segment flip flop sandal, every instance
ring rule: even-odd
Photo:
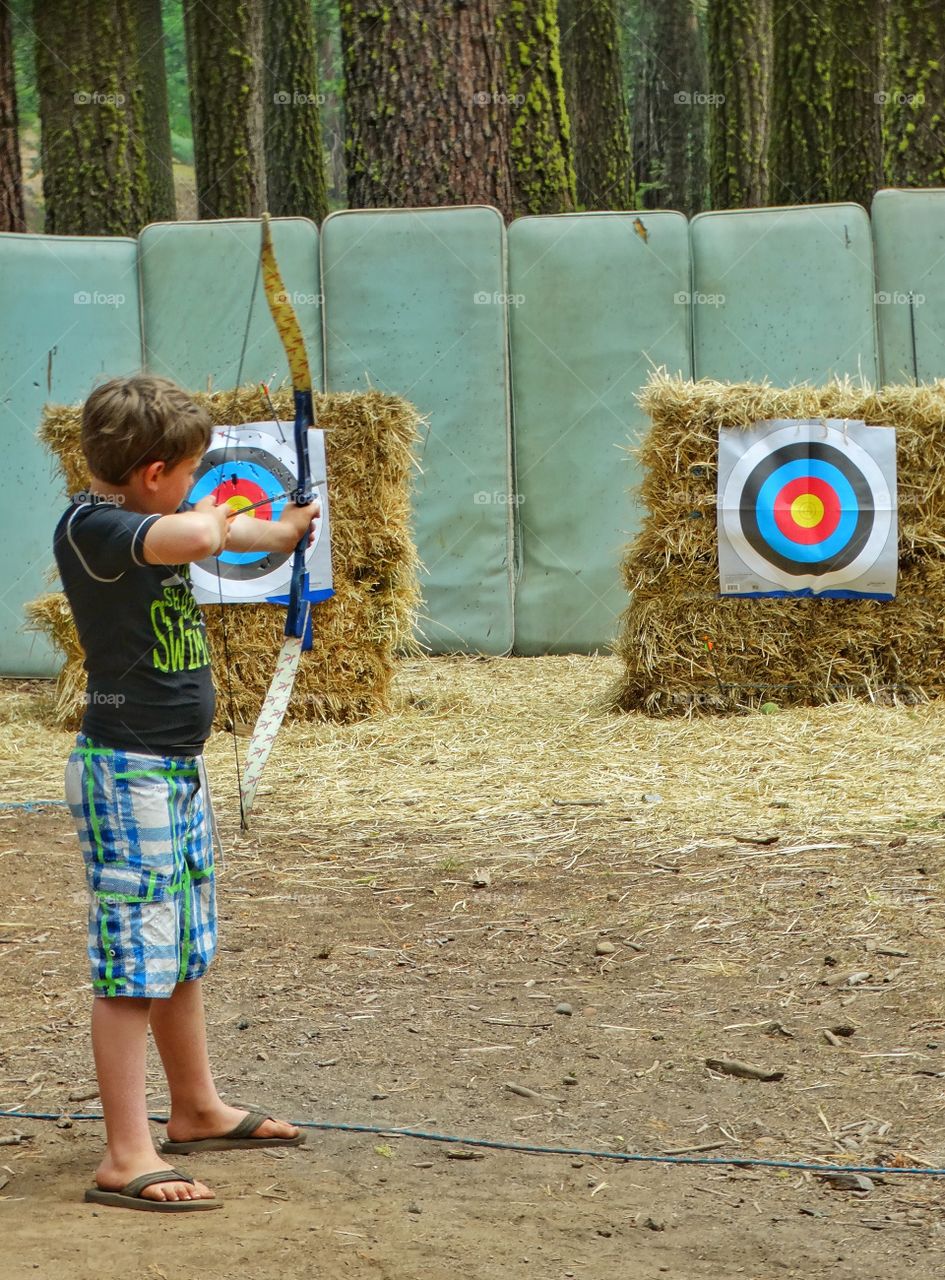
[[[193,1212],[221,1208],[223,1202],[215,1198],[177,1201],[161,1201],[143,1197],[141,1193],[146,1187],[166,1182],[183,1182],[194,1185],[193,1178],[172,1169],[143,1174],[132,1180],[118,1191],[105,1190],[96,1186],[86,1190],[84,1198],[86,1202],[114,1207],[150,1212]]]
[[[266,1111],[251,1108],[247,1115],[230,1131],[222,1136],[184,1141],[163,1140],[160,1147],[162,1154],[187,1154],[199,1152],[241,1149],[299,1147],[305,1143],[305,1134],[301,1133],[291,1138],[265,1137],[252,1138],[253,1132],[267,1119],[271,1118]]]

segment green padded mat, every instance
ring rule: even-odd
[[[330,215],[322,229],[322,273],[325,302],[325,364],[327,389],[338,391],[374,388],[399,395],[414,403],[428,420],[418,449],[420,469],[414,496],[414,533],[423,565],[421,639],[435,652],[508,653],[513,639],[511,479],[504,223],[498,212],[485,206],[422,210],[346,211]]]
[[[945,189],[879,191],[872,203],[872,221],[876,260],[876,293],[882,375],[885,383],[922,382],[945,377]]]
[[[869,217],[861,206],[855,203],[698,214],[690,225],[693,272],[693,341],[695,376],[731,381],[767,379],[778,387],[809,380],[817,385],[840,373],[877,382],[878,366],[875,332],[873,259]]]
[[[585,652],[605,648],[615,635],[618,617],[628,603],[619,575],[620,556],[639,524],[639,508],[631,490],[643,477],[627,449],[648,427],[634,397],[654,367],[665,365],[672,372],[690,376],[688,227],[683,215],[671,212],[582,215],[519,218],[509,229],[509,284],[517,506],[521,569],[515,604],[515,651],[520,653]]]
[[[261,225],[258,219],[235,219],[211,222],[157,223],[144,228],[139,238],[139,259],[145,335],[145,355],[148,371],[171,378],[189,390],[230,389],[239,383],[270,381],[277,387],[289,378],[285,354],[267,306],[259,270]],[[305,218],[272,220],[273,243],[281,272],[305,338],[314,386],[321,387],[322,355],[317,226]]]
[[[135,241],[131,239],[0,234],[0,277],[5,305],[0,310],[0,425],[8,485],[0,526],[8,564],[2,591],[2,640],[0,644],[0,674],[21,676],[54,675],[61,663],[44,638],[24,630],[23,604],[51,589],[46,573],[53,565],[52,534],[65,502],[65,492],[55,464],[36,436],[45,403],[72,403],[84,400],[97,382],[141,368],[141,342]]]

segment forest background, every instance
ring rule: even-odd
[[[881,185],[924,186],[945,184],[945,5],[930,0],[0,0],[0,229],[72,234],[134,234],[148,221],[272,214],[322,218],[334,208],[490,203],[511,217],[586,209],[675,208],[691,215],[705,209],[869,199]]]

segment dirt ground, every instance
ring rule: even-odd
[[[544,804],[523,798],[510,779],[530,762],[509,755],[505,792],[491,771],[473,796],[474,771],[430,777],[413,812],[394,804],[395,732],[375,723],[369,754],[365,728],[325,732],[324,761],[345,734],[357,738],[362,817],[353,818],[333,773],[339,813],[300,814],[282,783],[263,799],[251,835],[238,838],[231,804],[219,803],[229,856],[219,883],[222,950],[207,982],[212,1049],[225,1094],[301,1121],[374,1126],[380,1133],[314,1129],[300,1152],[214,1154],[185,1161],[227,1201],[222,1212],[173,1218],[93,1208],[81,1202],[104,1137],[99,1122],[0,1117],[0,1278],[56,1280],[292,1280],[296,1277],[515,1280],[632,1274],[636,1280],[795,1276],[882,1280],[906,1267],[911,1280],[939,1277],[945,1264],[945,1187],[936,1176],[880,1174],[869,1191],[837,1190],[809,1171],[751,1165],[752,1159],[941,1168],[945,1163],[945,1003],[942,995],[945,850],[930,809],[942,762],[928,753],[912,816],[899,810],[884,824],[852,802],[825,832],[790,817],[791,778],[750,830],[731,826],[720,790],[715,828],[704,815],[706,787],[673,791],[669,756],[662,757],[665,803],[647,833],[646,795],[634,781],[612,809],[613,779],[583,777],[576,798],[555,777]],[[60,1115],[98,1108],[87,1033],[89,990],[84,961],[84,887],[68,816],[62,808],[0,810],[0,1107]],[[69,738],[30,720],[36,708],[26,695],[8,712],[4,801],[44,799],[22,761],[40,750],[54,778]],[[589,1152],[551,1156],[389,1135],[384,1126]],[[707,1066],[707,1059],[740,1060],[783,1077],[746,1080]],[[823,721],[801,712],[780,721],[788,742],[807,728],[814,753]],[[618,1153],[693,1155],[702,1166],[607,1159]],[[441,727],[430,727],[440,754],[424,775],[443,769],[452,749]],[[152,1063],[152,1111],[162,1114],[166,1099],[156,1057]],[[225,742],[210,752],[219,796],[225,791]],[[639,743],[628,736],[621,769],[642,768]],[[415,759],[428,749],[419,718],[410,730]],[[498,668],[480,668],[470,678],[492,688]],[[584,733],[626,731],[589,717]],[[477,815],[475,828],[444,820],[459,811]],[[889,788],[905,745],[888,756]],[[680,736],[725,732],[678,725]]]

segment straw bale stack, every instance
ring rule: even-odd
[[[612,697],[616,708],[659,714],[743,710],[769,701],[782,705],[814,705],[848,698],[913,699],[945,693],[945,382],[874,390],[845,381],[780,390],[767,385],[688,381],[655,372],[638,398],[653,424],[638,453],[645,476],[640,490],[646,513],[639,536],[627,549],[621,570],[631,597],[614,647],[625,668]],[[721,598],[719,594],[716,513],[718,428],[747,428],[761,420],[844,417],[896,428],[899,518],[899,579],[895,601]]]
[[[350,722],[388,709],[395,653],[414,648],[413,629],[420,601],[419,563],[409,527],[413,445],[420,421],[413,406],[397,397],[373,392],[315,396],[318,425],[325,430],[331,525],[334,598],[313,608],[313,648],[303,654],[287,716],[294,719]],[[285,610],[268,604],[204,608],[218,686],[218,725],[230,722],[230,688],[237,727],[255,723],[282,642]],[[82,656],[71,614],[61,594],[45,595],[27,608],[33,626],[48,635],[66,659],[59,681],[57,704],[60,724],[71,729],[80,722],[85,684]],[[56,456],[70,494],[87,487],[88,476],[80,446],[80,407],[49,406],[39,436]],[[216,425],[237,425],[269,416],[255,387],[192,396],[207,408]],[[272,396],[281,421],[293,422],[292,392],[285,390]],[[224,627],[230,670],[229,683],[223,671]]]

